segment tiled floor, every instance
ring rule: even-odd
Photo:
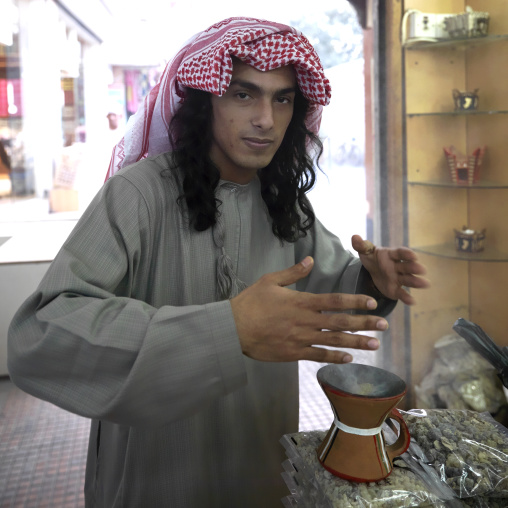
[[[89,424],[88,420],[81,418],[26,394],[18,389],[8,380],[4,378],[0,383],[0,508],[72,508],[84,506],[83,495],[84,467],[86,455]]]
[[[17,388],[6,378],[1,378],[0,383],[0,508],[80,508],[84,507],[83,494],[83,487],[89,426],[89,420],[74,415],[24,393]],[[310,362],[300,362],[300,430],[312,430],[328,428],[332,419],[330,406],[316,380],[316,372],[323,365]],[[356,352],[355,360],[364,363],[371,363],[375,357],[370,353]]]

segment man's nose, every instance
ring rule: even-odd
[[[271,100],[266,99],[262,99],[257,102],[254,112],[253,119],[252,121],[253,125],[264,130],[270,130],[274,125],[274,117],[273,104]]]

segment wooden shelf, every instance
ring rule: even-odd
[[[411,247],[414,251],[427,254],[434,256],[458,260],[477,262],[508,262],[508,252],[501,252],[493,248],[486,247],[483,251],[475,253],[469,253],[457,251],[454,243],[446,243],[448,244],[433,245],[429,246]]]
[[[427,181],[407,181],[408,185],[416,186],[439,187],[443,187],[447,188],[472,190],[491,189],[508,189],[508,183],[491,182],[487,181],[482,181],[472,185],[462,184],[455,184],[449,181],[431,180]]]
[[[406,326],[400,334],[393,325],[393,345],[390,360],[393,364],[408,365],[407,372],[413,386],[419,386],[431,370],[437,340],[450,333],[451,325],[459,315],[479,324],[493,336],[505,336],[503,288],[508,287],[508,230],[505,226],[508,213],[508,143],[506,137],[508,122],[508,97],[506,93],[508,78],[508,0],[485,0],[470,6],[490,14],[490,31],[485,37],[453,38],[417,42],[413,39],[398,47],[395,32],[407,11],[413,9],[430,13],[464,13],[467,4],[466,0],[407,0],[388,17],[390,23],[386,38],[387,59],[382,69],[386,74],[389,102],[387,108],[386,160],[394,166],[402,161],[402,171],[397,167],[387,167],[386,172],[390,182],[398,182],[398,186],[386,201],[387,212],[383,218],[390,235],[412,248],[426,267],[431,288],[414,293],[418,304],[408,308],[404,316]],[[443,148],[454,145],[460,157],[469,158],[477,147],[488,147],[477,184],[468,185],[465,172],[460,171],[461,180],[454,182]],[[454,231],[464,227],[478,230],[486,229],[483,251],[472,253],[457,250]],[[454,89],[465,92],[477,90],[479,100],[472,110],[460,110]],[[403,216],[403,222],[393,220],[397,213]],[[416,404],[416,394],[413,390],[411,403]]]
[[[489,35],[481,37],[473,37],[460,39],[456,38],[445,39],[433,41],[407,41],[402,47],[407,50],[429,50],[443,48],[448,48],[465,49],[490,43],[508,40],[508,34],[499,34],[497,35]]]
[[[434,112],[408,113],[406,114],[410,118],[414,117],[433,116],[463,116],[486,115],[491,115],[508,114],[508,110],[473,110],[467,111],[460,110],[456,111]]]

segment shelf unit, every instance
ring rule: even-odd
[[[454,184],[450,182],[439,180],[431,180],[427,181],[408,181],[407,183],[410,185],[415,185],[439,187],[443,187],[453,189],[467,190],[486,189],[508,189],[508,183],[501,183],[491,182],[484,180],[472,185],[468,185]]]
[[[506,93],[508,48],[508,3],[500,0],[405,0],[404,8],[437,13],[464,12],[467,5],[490,14],[489,36],[474,39],[427,42],[402,48],[404,70],[403,74],[404,152],[405,175],[404,184],[407,238],[409,246],[418,252],[420,260],[426,265],[432,288],[416,294],[418,303],[407,311],[412,383],[419,384],[432,360],[434,343],[444,335],[452,333],[452,325],[459,316],[476,322],[501,345],[508,345],[507,321],[504,300],[508,287],[508,155],[508,97]],[[455,184],[451,181],[443,148],[454,145],[459,153],[469,155],[478,147],[486,145],[486,152],[480,172],[480,180],[476,185]],[[477,253],[466,253],[455,250],[453,230],[464,226],[477,230],[486,229],[485,249]],[[472,111],[455,111],[452,90],[468,91],[479,89],[479,109]]]
[[[482,251],[474,253],[461,252],[456,250],[454,243],[447,243],[443,244],[413,247],[413,250],[421,253],[444,258],[466,261],[473,262],[508,262],[508,253],[499,251],[494,248],[488,246]]]
[[[493,247],[487,243],[483,251],[472,253],[457,251],[454,242],[449,242],[436,245],[417,246],[413,244],[412,248],[416,251],[421,253],[439,257],[473,262],[477,261],[486,262],[508,262],[508,251],[500,251]],[[431,181],[407,181],[408,186],[415,186],[442,188],[457,191],[471,191],[487,189],[495,189],[508,190],[508,183],[499,183],[482,180],[477,183],[472,185],[462,184],[455,184],[449,181],[437,180]]]
[[[472,47],[508,39],[508,34],[488,34],[487,36],[471,38],[459,38],[447,39],[436,41],[423,41],[415,43],[407,43],[404,47],[404,49],[409,51],[414,50],[431,49],[429,50],[436,49],[437,50],[443,48],[452,47],[455,49],[467,49]],[[430,2],[426,2],[426,9],[428,10]],[[424,4],[424,2],[419,2],[420,4]]]
[[[468,111],[452,111],[436,112],[414,113],[409,113],[406,115],[410,118],[414,117],[429,116],[451,116],[449,115],[458,116],[486,115],[508,114],[508,111],[504,110],[500,111],[492,110],[487,111],[475,110]]]

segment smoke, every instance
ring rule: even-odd
[[[406,388],[404,381],[394,374],[386,370],[370,366],[358,364],[345,364],[343,365],[328,365],[320,369],[317,374],[318,380],[322,383],[326,384],[338,390],[354,395],[379,398],[384,397],[392,397],[401,394]]]

